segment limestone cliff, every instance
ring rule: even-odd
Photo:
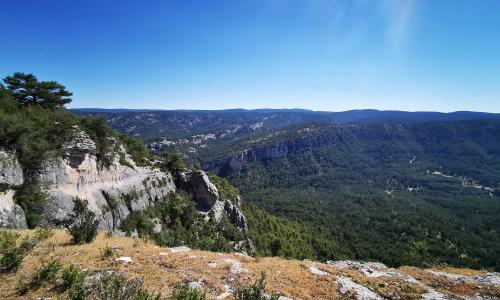
[[[108,166],[100,166],[96,156],[96,145],[84,132],[75,127],[73,136],[63,147],[63,157],[49,157],[43,163],[37,179],[49,195],[51,200],[45,211],[46,221],[57,224],[64,220],[72,208],[72,200],[77,197],[88,201],[90,209],[94,211],[101,219],[100,227],[105,230],[116,231],[120,223],[133,211],[142,210],[177,189],[170,174],[151,167],[139,167],[128,155],[122,145],[118,145],[117,150],[111,158],[112,163]],[[127,201],[122,200],[127,197]]]
[[[21,207],[14,203],[13,197],[15,193],[14,189],[23,183],[23,172],[14,152],[5,150],[0,150],[0,227],[25,228],[27,227],[25,217]]]
[[[118,233],[120,224],[131,212],[143,210],[178,189],[170,173],[151,166],[138,166],[127,152],[121,143],[112,137],[107,138],[112,146],[106,155],[111,163],[104,165],[98,160],[96,143],[83,131],[77,126],[73,126],[70,138],[61,146],[62,154],[47,154],[33,179],[49,197],[42,215],[42,224],[61,225],[72,210],[74,198],[87,200],[89,207],[100,220],[100,229]],[[228,199],[220,199],[217,189],[210,181],[203,171],[183,172],[180,188],[191,194],[199,212],[208,216],[208,212],[213,212],[217,223],[225,213],[228,220],[241,230],[247,232],[246,220],[237,203],[233,203]],[[23,170],[17,160],[14,152],[0,151],[0,226],[25,229],[26,223],[23,210],[14,202],[15,188],[23,184]]]

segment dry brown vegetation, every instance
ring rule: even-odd
[[[229,289],[233,290],[242,285],[249,285],[259,278],[261,272],[266,272],[266,292],[275,292],[294,299],[344,299],[356,295],[351,292],[341,294],[339,284],[335,281],[338,275],[349,277],[355,282],[369,288],[380,295],[389,299],[420,299],[427,289],[422,285],[405,281],[402,277],[383,276],[379,277],[370,277],[358,270],[350,268],[340,269],[333,266],[309,261],[287,260],[276,257],[255,258],[235,253],[218,253],[194,250],[183,252],[173,252],[169,249],[157,246],[150,242],[134,240],[130,238],[100,234],[93,243],[81,245],[70,245],[68,235],[63,231],[56,231],[54,236],[38,245],[24,260],[22,266],[18,272],[0,276],[0,299],[19,299],[15,292],[16,287],[22,282],[29,281],[34,270],[50,259],[59,259],[64,266],[72,264],[91,273],[106,270],[114,270],[123,272],[130,278],[140,277],[144,279],[144,287],[149,290],[161,292],[166,296],[170,295],[175,287],[181,284],[200,280],[209,299],[214,299]],[[447,295],[471,296],[485,293],[489,295],[500,295],[500,287],[484,287],[475,283],[455,282],[443,276],[438,276],[422,269],[410,267],[403,267],[392,271],[412,276],[423,284]],[[58,294],[47,286],[43,286],[37,290],[29,292],[23,299],[33,299],[37,297],[50,297],[57,298]],[[461,275],[472,275],[483,274],[483,271],[448,268],[435,269]],[[128,256],[132,258],[132,263],[126,264],[114,261],[119,256]],[[105,247],[111,247],[115,249],[113,256],[104,258],[102,254]],[[308,269],[312,266],[329,274],[321,276],[315,275]],[[29,231],[22,231],[22,235]]]

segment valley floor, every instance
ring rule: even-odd
[[[365,263],[346,261],[322,263],[309,261],[287,260],[277,257],[252,257],[235,253],[220,253],[192,250],[184,247],[168,248],[160,247],[151,243],[126,237],[119,237],[100,234],[93,243],[84,245],[69,245],[69,236],[63,231],[56,231],[54,236],[40,244],[24,259],[22,268],[15,273],[0,276],[0,299],[19,299],[15,292],[16,287],[22,282],[29,281],[35,269],[50,259],[59,259],[64,266],[73,264],[82,269],[86,269],[88,276],[104,270],[112,270],[125,273],[129,278],[143,277],[144,287],[151,291],[157,291],[168,297],[178,284],[188,284],[194,288],[199,288],[206,292],[209,299],[231,299],[233,291],[239,286],[250,285],[260,277],[261,271],[266,273],[266,292],[276,292],[283,296],[279,299],[460,299],[500,299],[500,274],[467,269],[444,268],[426,269],[407,267],[392,269],[378,263]],[[23,299],[35,299],[39,297],[47,297],[58,298],[58,294],[47,286],[42,287],[27,294]],[[114,257],[102,258],[102,250],[107,247],[115,248]],[[129,257],[132,262],[120,262],[119,257]]]

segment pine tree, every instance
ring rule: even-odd
[[[52,109],[62,107],[73,100],[69,97],[73,94],[66,90],[64,86],[55,81],[38,81],[35,75],[17,72],[10,76],[4,77],[4,82],[8,90],[10,90],[12,97],[21,104],[26,105],[38,105],[45,108]]]

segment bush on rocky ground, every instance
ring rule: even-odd
[[[3,230],[4,231],[0,231],[0,274],[15,272],[21,267],[22,262],[24,258],[35,246],[39,241],[36,237],[30,236],[25,237],[18,243],[19,236],[17,233]]]
[[[252,286],[246,287],[241,287],[237,289],[234,295],[237,300],[278,300],[279,296],[273,293],[274,294],[269,295],[265,293],[265,274],[263,271],[260,278]]]
[[[70,214],[66,223],[66,227],[68,232],[71,236],[71,242],[74,244],[78,244],[89,243],[93,241],[97,235],[97,231],[99,222],[96,218],[95,213],[88,209],[88,203],[86,200],[82,200],[76,197],[73,202],[74,205],[72,214]]]
[[[196,289],[189,288],[189,286],[185,285],[183,285],[174,291],[173,295],[168,299],[173,300],[205,300],[206,298],[206,294]]]
[[[17,292],[20,295],[25,295],[28,291],[32,290],[36,290],[46,283],[51,282],[53,283],[57,277],[57,273],[58,273],[62,266],[59,260],[52,260],[47,263],[43,264],[40,268],[35,271],[30,281],[26,283],[23,283],[18,287]]]

